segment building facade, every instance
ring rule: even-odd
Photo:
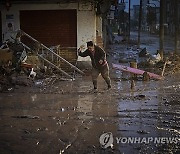
[[[16,31],[20,29],[24,31],[40,42],[48,46],[53,46],[60,45],[61,47],[65,47],[72,48],[76,49],[82,45],[86,46],[86,42],[91,40],[98,44],[99,43],[103,48],[103,22],[102,15],[97,13],[97,5],[100,1],[67,0],[61,0],[63,1],[55,0],[24,0],[2,0],[0,3],[0,37],[0,41],[3,42],[8,39],[10,39],[14,35]],[[79,57],[79,61],[89,61],[89,58],[83,58],[83,59]],[[76,55],[76,51],[74,51],[74,58]]]

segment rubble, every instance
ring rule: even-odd
[[[144,48],[139,52],[138,56],[141,57],[147,57],[148,55],[147,49],[145,48]]]
[[[137,48],[137,47],[138,46],[135,45],[127,47],[127,51],[115,55],[116,57],[118,56],[120,57],[118,61],[120,62],[118,63],[124,63],[129,64],[132,62],[137,62],[138,66],[137,68],[140,69],[145,70],[145,75],[144,73],[142,79],[138,77],[137,80],[149,81],[150,77],[149,79],[148,73],[147,75],[146,72],[153,72],[153,73],[161,75],[162,77],[165,76],[180,72],[180,65],[179,60],[180,62],[180,56],[173,53],[174,52],[169,52],[164,54],[164,60],[162,60],[158,50],[157,50],[156,54],[151,54],[148,52],[146,47],[142,49]],[[128,80],[131,79],[129,74],[126,74],[127,77],[124,77],[124,73],[125,74],[123,71],[123,79],[127,79]],[[128,79],[127,78],[128,76]]]
[[[158,58],[157,59],[156,63],[152,62],[154,63],[142,62],[138,63],[138,67],[141,68],[145,68],[147,70],[154,70],[152,71],[158,74],[161,74],[162,76],[162,72],[164,76],[171,75],[175,73],[179,73],[180,71],[180,57],[179,55],[169,54],[168,54],[164,56],[165,61],[159,61],[159,56],[157,55]]]
[[[27,86],[32,86],[33,82],[33,80],[25,75],[16,75],[18,76],[13,76],[11,79],[11,81],[12,85]]]
[[[167,65],[165,73],[165,75],[171,74],[178,73],[180,72],[180,56],[175,54],[169,53],[169,55],[167,55],[168,59]]]
[[[63,78],[62,73],[63,75],[63,73],[69,77],[71,77],[70,75],[54,64],[50,65],[51,63],[46,58],[42,58],[47,60],[45,61],[39,58],[42,54],[40,55],[34,51],[29,50],[27,50],[31,48],[26,48],[26,46],[21,42],[16,39],[13,40],[15,41],[11,41],[7,40],[2,47],[4,49],[0,49],[0,92],[11,92],[19,86],[33,86],[38,87],[50,85],[53,85],[57,80],[62,81],[73,81],[74,77],[70,79],[67,78]],[[82,73],[79,69],[59,56],[61,58],[58,60],[63,60],[73,67],[73,68]],[[40,46],[42,46],[42,44],[35,42]],[[57,68],[61,73],[57,72]],[[55,66],[56,70],[52,67]],[[50,50],[52,49],[48,49],[46,46],[46,49]],[[58,55],[52,51],[55,55]],[[41,81],[37,80],[41,79]],[[72,76],[75,76],[75,72],[74,75]]]

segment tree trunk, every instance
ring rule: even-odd
[[[141,30],[142,16],[142,0],[140,0],[140,4],[139,13],[139,19],[138,32],[138,47],[140,47],[140,36]]]
[[[129,30],[128,41],[130,44],[130,35],[131,23],[131,0],[129,0]]]
[[[175,0],[174,9],[174,14],[175,12],[174,17],[175,31],[175,54],[179,53],[178,52],[178,48],[179,42],[178,37],[179,33],[178,22],[179,17],[178,12],[178,8],[179,4],[178,6],[178,0]]]
[[[159,39],[160,37],[159,42],[159,47],[160,49],[159,52],[160,50],[161,60],[163,60],[164,50],[164,8],[165,4],[164,6],[165,2],[164,0],[160,0],[160,31],[159,36],[160,34]]]

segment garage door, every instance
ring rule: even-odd
[[[1,14],[1,10],[0,12],[0,45],[2,42],[2,23]]]
[[[76,10],[29,10],[27,11],[20,11],[20,25],[21,29],[33,37],[37,40],[49,47],[52,46],[60,45],[61,49],[59,55],[64,58],[71,63],[75,65],[77,57],[76,51],[77,41],[77,14]],[[61,61],[59,62],[57,61],[56,65],[60,66],[63,70],[69,71],[73,71],[74,70],[65,63]],[[34,47],[34,43],[30,40],[24,37],[22,37],[22,41],[27,45],[30,47]],[[72,48],[67,48],[67,47],[71,47]]]
[[[21,29],[39,41],[48,46],[60,45],[63,47],[76,47],[77,45],[77,15],[76,10],[30,10],[26,11],[20,11],[20,25]]]

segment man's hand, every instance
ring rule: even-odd
[[[81,44],[80,49],[84,49],[85,47],[86,46],[82,45]]]
[[[99,62],[102,66],[103,63],[103,60],[99,60]]]
[[[78,50],[78,52],[80,52],[86,47],[83,45],[82,44]]]
[[[81,48],[79,48],[78,51],[78,53],[81,52]]]

